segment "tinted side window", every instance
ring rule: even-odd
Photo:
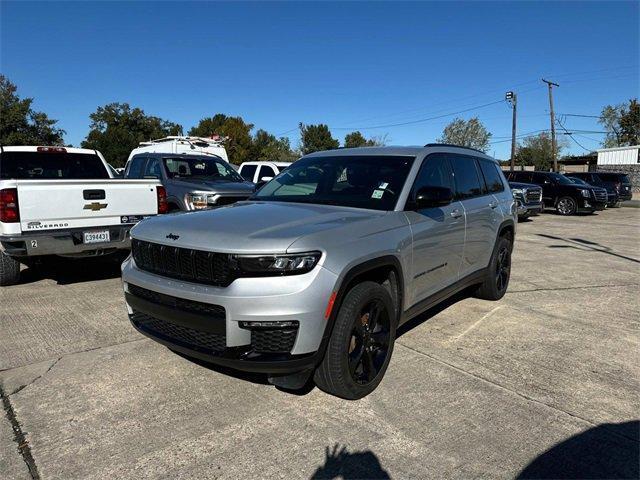
[[[260,181],[263,177],[275,177],[276,175],[275,171],[269,166],[265,165],[264,164],[261,168],[259,178]]]
[[[254,175],[256,171],[257,166],[255,165],[246,165],[241,168],[240,175],[246,180],[253,182]]]
[[[132,159],[127,171],[126,176],[127,178],[138,179],[142,178],[144,164],[146,159],[146,157],[141,156],[137,156]]]
[[[497,165],[490,161],[479,159],[478,162],[486,184],[487,188],[490,193],[495,193],[504,191],[504,185],[502,180],[502,176],[498,169]]]
[[[153,158],[148,161],[144,170],[144,178],[161,178],[160,163],[158,159],[153,159]]]
[[[458,199],[465,199],[483,195],[483,187],[480,180],[474,159],[469,157],[451,156],[450,163],[453,171],[455,190],[455,197]]]
[[[425,187],[442,187],[451,189],[453,192],[453,180],[446,154],[433,154],[426,157],[416,178],[410,197],[411,201],[413,201],[418,190]]]
[[[550,179],[545,175],[543,174],[534,172],[532,176],[532,182],[539,185],[542,185],[546,183],[551,183]]]

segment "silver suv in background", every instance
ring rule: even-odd
[[[124,178],[159,179],[166,190],[169,211],[189,211],[200,210],[228,204],[248,198],[255,190],[255,185],[251,182],[245,181],[230,164],[218,157],[212,155],[190,154],[144,153],[134,154],[126,164]]]
[[[123,285],[130,320],[137,330],[180,353],[232,368],[267,373],[272,384],[291,389],[303,387],[311,377],[322,390],[343,398],[358,399],[375,390],[390,363],[397,327],[458,291],[471,287],[479,298],[498,300],[505,294],[510,277],[511,253],[517,225],[513,195],[496,161],[477,150],[429,143],[426,147],[394,147],[343,149],[308,154],[264,186],[248,201],[204,212],[148,219],[132,230],[132,255],[122,266]]]

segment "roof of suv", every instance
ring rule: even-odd
[[[374,155],[405,156],[415,156],[432,151],[454,151],[460,153],[472,154],[497,162],[495,159],[487,155],[476,149],[446,144],[428,144],[424,146],[393,146],[371,147],[345,148],[315,152],[304,156],[304,157],[333,156],[337,154],[342,155],[363,155],[361,154]]]

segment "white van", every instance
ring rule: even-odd
[[[186,136],[169,136],[160,139],[152,140],[145,142],[140,142],[139,147],[135,148],[130,154],[128,160],[130,160],[134,155],[142,153],[160,153],[183,154],[208,154],[218,156],[228,163],[228,157],[223,143],[227,138],[219,137],[209,138]]]
[[[260,182],[265,182],[270,180],[292,164],[289,162],[252,161],[254,162],[245,162],[240,165],[239,172],[242,177],[246,180],[257,184]]]

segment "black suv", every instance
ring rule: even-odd
[[[610,172],[571,172],[566,175],[581,179],[592,185],[607,189],[610,199],[609,206],[619,206],[619,202],[623,201],[632,200],[631,182],[627,174]]]
[[[560,215],[571,215],[577,213],[591,213],[606,208],[607,196],[605,190],[577,185],[563,175],[553,172],[530,171],[507,172],[507,178],[511,181],[536,184],[543,188],[543,203],[545,208],[555,208]]]

